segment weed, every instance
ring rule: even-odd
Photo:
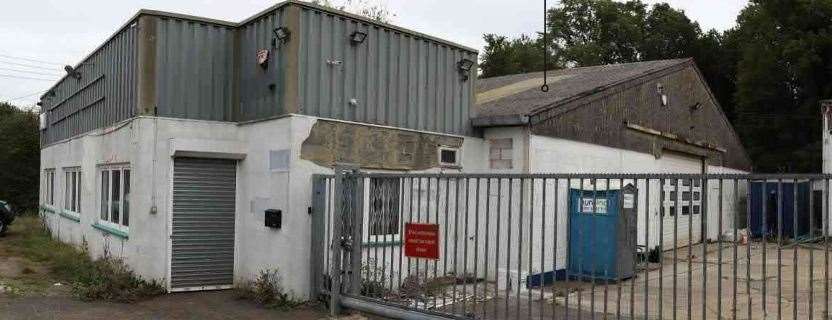
[[[286,310],[299,306],[301,303],[293,298],[291,293],[286,291],[282,286],[281,276],[276,268],[271,270],[264,270],[260,272],[256,280],[251,282],[246,283],[236,289],[237,298],[251,300],[258,304],[268,308]]]
[[[418,275],[408,275],[403,281],[399,291],[402,296],[406,298],[417,299],[421,299],[425,297],[433,297],[441,295],[448,284],[453,284],[457,279],[444,277],[430,278],[427,279],[418,277]]]
[[[107,255],[92,262],[90,269],[76,274],[73,284],[73,293],[83,300],[88,301],[102,300],[118,302],[131,302],[143,298],[162,294],[166,291],[161,284],[156,281],[145,281],[139,277],[120,259]]]
[[[165,292],[164,288],[156,281],[144,281],[128,268],[124,262],[107,254],[96,260],[90,259],[86,240],[80,248],[54,240],[51,232],[47,225],[38,217],[33,215],[25,215],[20,217],[12,227],[21,236],[8,238],[10,251],[25,257],[30,260],[43,263],[50,267],[51,275],[60,280],[71,284],[73,292],[81,299],[86,301],[101,300],[120,302],[131,302],[141,298],[160,294]]]
[[[375,260],[368,259],[367,263],[362,264],[360,272],[361,272],[361,294],[369,297],[380,298],[386,296],[390,291],[386,286],[389,278],[385,272],[384,268],[376,266]]]

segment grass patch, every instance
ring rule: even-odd
[[[260,271],[260,273],[255,281],[248,282],[235,289],[236,294],[239,299],[251,300],[258,304],[267,308],[273,309],[288,310],[300,306],[302,303],[293,298],[291,293],[285,290],[282,286],[281,282],[281,277],[277,269]]]
[[[49,267],[50,275],[56,279],[70,284],[73,293],[79,298],[86,301],[101,300],[119,302],[131,302],[140,299],[164,293],[164,289],[157,281],[146,281],[137,276],[122,260],[111,256],[107,253],[101,258],[94,260],[90,259],[86,245],[79,248],[54,240],[49,229],[45,226],[40,218],[32,214],[28,214],[18,218],[10,231],[10,236],[0,241],[9,241],[5,245],[9,253],[27,258],[32,261],[39,262]]]

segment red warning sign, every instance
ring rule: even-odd
[[[413,258],[420,258],[438,260],[439,258],[439,228],[438,224],[428,224],[406,223],[405,226],[405,256]]]

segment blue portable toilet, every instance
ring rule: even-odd
[[[809,211],[811,186],[809,182],[801,182],[755,181],[751,183],[750,216],[750,229],[752,237],[759,238],[764,236],[777,237],[779,232],[778,218],[782,218],[782,237],[786,239],[793,239],[795,235],[795,226],[797,230],[797,238],[803,238],[809,236],[810,222],[810,209]],[[822,219],[818,204],[823,203],[822,194],[814,198],[816,227],[821,227]],[[797,191],[797,199],[795,199],[795,187]],[[797,227],[795,223],[795,214],[797,217]],[[795,202],[797,206],[797,212],[795,213]],[[778,214],[778,208],[781,204],[780,212]]]
[[[569,216],[568,262],[567,269],[570,277],[577,278],[581,280],[598,279],[616,281],[632,277],[634,272],[633,264],[636,247],[636,204],[637,194],[635,186],[629,185],[621,190],[602,190],[570,189]]]

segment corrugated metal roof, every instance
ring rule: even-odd
[[[583,95],[590,93],[675,66],[691,62],[691,59],[674,59],[585,67],[550,71],[547,75],[550,91],[544,93],[539,89],[543,82],[543,73],[539,72],[478,79],[476,89],[475,117],[500,119],[511,118],[520,118],[531,115],[544,108],[552,107]]]

